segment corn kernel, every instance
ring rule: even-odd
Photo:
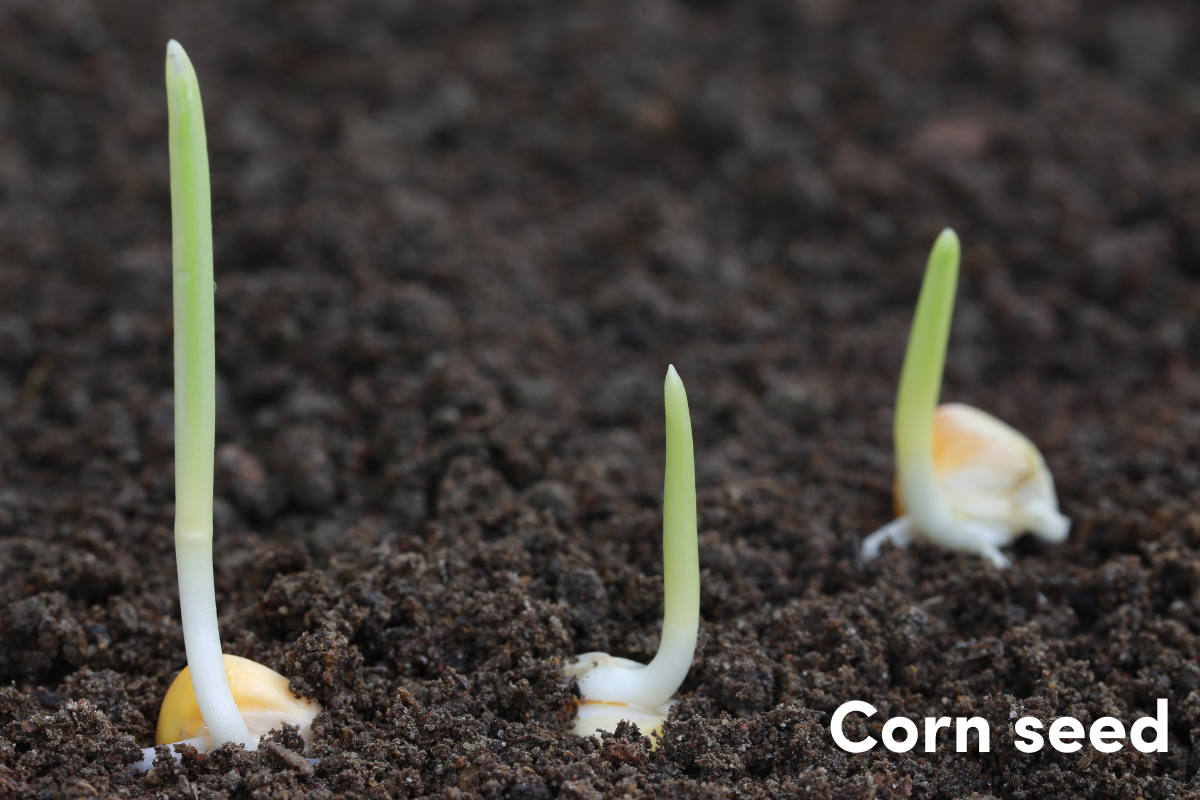
[[[285,723],[298,726],[306,743],[311,737],[311,721],[321,710],[320,705],[310,700],[298,698],[289,690],[287,678],[261,664],[238,656],[223,655],[225,668],[235,702],[252,736],[256,739]],[[208,738],[208,732],[197,704],[189,670],[186,666],[172,683],[162,703],[156,733],[156,744],[166,744],[180,741]]]
[[[1028,531],[1051,543],[1060,543],[1066,539],[1070,521],[1059,512],[1052,477],[1041,454],[1031,441],[1010,426],[981,410],[963,404],[952,403],[939,406],[935,414],[933,443],[934,465],[937,481],[948,507],[957,517],[979,523],[998,533],[1005,543]],[[905,508],[898,473],[895,480],[894,500],[897,516],[904,516]]]

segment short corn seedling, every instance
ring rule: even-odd
[[[938,238],[930,254],[904,360],[895,411],[894,436],[897,469],[895,499],[898,518],[863,540],[863,558],[874,559],[886,541],[903,547],[913,540],[925,540],[947,549],[985,556],[1001,568],[1009,563],[999,549],[1027,531],[1052,544],[1063,542],[1071,524],[1059,511],[1052,478],[1040,452],[1025,436],[987,413],[962,404],[938,405],[959,268],[960,246],[956,234],[947,228]]]
[[[172,39],[167,48],[166,75],[168,102],[173,251],[176,489],[175,537],[182,623],[188,665],[173,682],[161,706],[156,738],[158,745],[186,741],[202,750],[232,741],[254,749],[260,736],[285,723],[298,725],[306,739],[311,735],[310,723],[320,708],[316,703],[296,698],[288,689],[288,679],[266,667],[243,658],[221,655],[213,574],[213,476],[215,441],[215,341],[212,231],[209,174],[202,105],[196,74],[183,48]],[[147,770],[153,763],[154,751],[149,749],[139,767]]]
[[[598,728],[612,732],[621,720],[633,721],[644,733],[657,733],[669,712],[675,694],[690,669],[698,637],[700,593],[694,459],[689,409],[683,384],[673,366],[668,369],[664,388],[666,423],[666,457],[663,520],[664,582],[664,622],[659,650],[648,665],[598,652],[582,654],[565,671],[577,679],[581,696],[573,731],[580,736],[594,735]]]

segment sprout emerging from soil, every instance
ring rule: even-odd
[[[173,268],[175,383],[176,499],[175,537],[181,613],[188,667],[179,674],[163,701],[156,739],[160,745],[186,739],[197,747],[217,746],[233,740],[253,750],[260,736],[286,722],[299,725],[307,739],[310,721],[320,709],[315,703],[299,700],[287,690],[288,679],[259,664],[221,653],[213,574],[213,477],[215,442],[215,327],[211,208],[208,164],[202,105],[196,74],[183,48],[174,39],[168,44],[166,65],[173,234]]]
[[[669,367],[665,382],[666,440],[663,523],[664,579],[664,622],[659,650],[648,665],[598,652],[582,654],[565,671],[578,680],[581,697],[573,733],[582,736],[593,735],[598,728],[612,732],[621,720],[633,721],[645,733],[658,733],[674,702],[672,698],[688,673],[698,637],[700,592],[694,459],[690,418],[685,389],[673,366]]]
[[[1027,531],[1052,544],[1063,542],[1071,524],[1059,511],[1051,475],[1037,447],[1019,432],[983,411],[960,404],[938,405],[960,261],[960,244],[955,232],[946,228],[938,238],[930,254],[903,365],[895,412],[894,433],[897,469],[895,499],[898,518],[869,536],[863,543],[863,558],[874,559],[885,541],[904,547],[912,540],[926,540],[946,549],[983,555],[1001,568],[1010,562],[998,549]]]

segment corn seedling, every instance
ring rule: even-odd
[[[983,411],[957,403],[938,406],[959,267],[960,247],[956,234],[948,228],[938,238],[930,254],[902,368],[894,422],[896,469],[895,502],[898,518],[866,538],[862,550],[865,559],[875,559],[885,541],[904,547],[913,540],[925,540],[946,549],[983,555],[1002,568],[1010,562],[999,550],[1027,531],[1050,543],[1062,543],[1068,534],[1070,522],[1059,510],[1051,475],[1037,447],[1019,432]]]
[[[319,706],[291,695],[287,679],[266,667],[238,657],[222,655],[213,580],[213,476],[215,441],[215,341],[212,230],[208,160],[201,98],[195,72],[183,48],[174,39],[167,46],[166,81],[168,99],[173,251],[173,269],[176,479],[175,538],[182,624],[188,665],[175,680],[163,701],[156,737],[158,745],[186,741],[202,750],[235,741],[250,749],[257,747],[259,737],[285,722],[299,725],[306,739]],[[154,756],[152,748],[139,766],[149,768]]]
[[[594,735],[598,728],[612,732],[621,720],[634,721],[644,733],[657,733],[669,712],[675,694],[690,669],[698,636],[700,592],[694,458],[689,410],[684,385],[672,365],[665,379],[666,447],[663,524],[664,578],[664,623],[659,650],[648,665],[598,652],[581,654],[565,671],[577,679],[581,696],[573,731],[580,736]]]

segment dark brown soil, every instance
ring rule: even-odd
[[[8,0],[0,8],[0,797],[512,797],[1169,798],[1200,790],[1200,373],[1200,8],[1191,2],[723,0],[329,0],[198,2]],[[173,566],[170,252],[163,55],[169,37],[188,47],[205,91],[213,169],[220,391],[216,567],[225,649],[269,664],[322,703],[315,771],[290,755],[294,732],[253,755],[227,748],[140,776],[125,769],[151,741],[159,700],[184,661]],[[890,406],[927,247],[945,224],[964,238],[964,265],[944,396],[979,406],[1018,426],[1042,447],[1075,528],[1062,548],[1019,541],[1011,570],[922,546],[863,565],[858,542],[891,516]],[[574,692],[561,664],[592,648],[646,661],[657,646],[661,609],[662,375],[674,362],[690,390],[700,492],[704,627],[678,712],[657,749],[631,730],[599,743],[564,733]],[[874,735],[887,716],[982,715],[992,723],[993,752],[845,755],[829,738],[830,712],[851,698],[875,703]],[[1011,745],[1016,716],[1137,719],[1160,697],[1170,700],[1170,751],[1023,755]]]

